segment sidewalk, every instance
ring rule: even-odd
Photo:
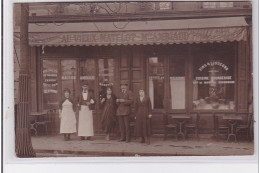
[[[116,141],[119,139],[113,139],[109,141],[104,140],[104,136],[95,136],[93,141],[80,141],[78,136],[74,135],[72,136],[70,141],[64,141],[62,135],[57,135],[55,136],[44,136],[32,137],[32,143],[38,157],[63,157],[68,156],[72,157],[95,156],[134,156],[138,155],[143,156],[221,156],[244,155],[250,155],[254,153],[254,143],[245,141],[236,143],[229,142],[229,143],[223,140],[218,142],[215,141],[217,140],[200,137],[202,138],[198,141],[195,139],[191,139],[184,141],[176,141],[176,139],[170,138],[164,141],[162,136],[153,136],[151,139],[151,144],[149,145],[139,143],[138,140],[133,140],[129,143],[121,142]]]

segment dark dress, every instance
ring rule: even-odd
[[[103,106],[103,110],[101,118],[102,128],[106,133],[111,133],[116,124],[116,112],[117,108],[116,101],[116,97],[113,95],[111,95],[111,97],[109,99],[106,97],[104,102],[101,105]]]
[[[135,102],[135,106],[134,107],[136,119],[135,132],[137,137],[149,137],[151,134],[150,120],[149,115],[151,112],[151,102],[149,98],[148,97],[144,97],[143,101],[140,100],[140,97],[138,97]]]

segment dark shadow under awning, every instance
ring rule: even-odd
[[[41,24],[29,24],[29,44],[32,46],[92,46],[115,45],[143,45],[166,44],[206,43],[236,41],[246,41],[247,37],[247,24],[244,17],[229,17],[225,18],[209,18],[199,19],[177,20],[144,21],[126,22],[117,22],[75,23],[53,24],[55,23]]]

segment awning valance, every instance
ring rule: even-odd
[[[29,44],[32,46],[94,46],[111,45],[141,45],[164,44],[174,44],[197,43],[237,41],[246,40],[247,38],[247,28],[246,30],[247,23],[243,17],[228,17],[226,18],[215,18],[199,19],[177,20],[146,21],[126,22],[108,22],[86,23],[66,23],[61,25],[49,24],[41,25],[37,24],[29,24]]]

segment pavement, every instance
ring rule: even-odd
[[[238,142],[227,142],[223,139],[224,140],[217,141],[213,139],[208,135],[203,136],[203,135],[200,136],[200,140],[194,139],[190,139],[178,141],[174,138],[168,138],[167,140],[163,140],[163,136],[161,135],[152,136],[150,145],[143,144],[138,141],[133,139],[130,143],[118,142],[118,137],[112,137],[111,141],[106,141],[104,136],[101,135],[93,137],[93,141],[86,140],[80,141],[78,136],[72,135],[70,141],[63,141],[63,135],[49,135],[47,136],[32,136],[32,143],[34,148],[36,152],[36,157],[68,157],[66,156],[75,157],[98,156],[225,156],[246,155],[250,155],[254,154],[254,142],[249,142],[245,140]]]

